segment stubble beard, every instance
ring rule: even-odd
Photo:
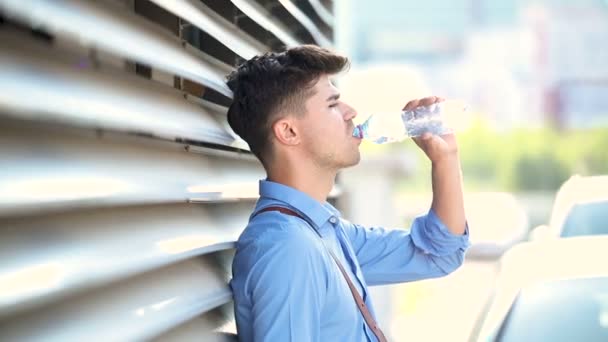
[[[334,152],[323,152],[316,158],[315,163],[320,168],[326,170],[330,172],[336,173],[343,169],[357,165],[360,161],[360,153],[358,150],[354,151],[348,151],[343,154],[339,156]]]

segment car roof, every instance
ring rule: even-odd
[[[522,282],[527,282],[539,280],[552,280],[556,279],[608,275],[608,235],[597,235],[593,236],[583,236],[560,239],[520,243],[511,249],[502,257],[500,262],[501,274],[509,273],[509,276],[516,276]]]
[[[521,289],[542,282],[585,278],[608,277],[608,236],[583,236],[545,241],[526,242],[516,245],[504,255],[500,262],[500,273],[496,283],[495,294],[487,316],[484,320],[479,336],[484,338],[496,332],[504,319]]]
[[[572,207],[578,204],[597,202],[604,201],[608,201],[608,175],[584,176],[574,175],[561,186],[557,193],[553,207],[550,222],[550,226],[554,229],[561,230],[561,227]]]

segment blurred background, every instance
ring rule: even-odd
[[[345,100],[359,110],[357,121],[362,122],[371,114],[397,113],[410,99],[433,95],[464,101],[469,106],[457,123],[467,210],[473,245],[462,268],[446,278],[390,287],[390,298],[377,294],[389,308],[384,322],[395,340],[436,341],[467,341],[496,286],[499,256],[514,243],[528,239],[528,232],[538,225],[548,224],[558,188],[574,175],[586,176],[608,174],[608,44],[608,2],[599,0],[568,1],[552,0],[526,1],[509,0],[417,1],[404,0],[348,1],[336,1],[336,43],[338,49],[351,57],[353,64],[350,72],[338,80]],[[415,216],[424,213],[430,205],[430,164],[411,140],[388,145],[362,144],[364,158],[373,156],[368,169],[377,171],[372,177],[381,177],[384,163],[392,164],[396,158],[402,161],[402,172],[391,174],[387,193],[393,193],[393,204],[385,215],[360,218],[371,224],[383,219],[388,224],[409,224]],[[585,197],[585,190],[573,186],[570,197]],[[608,199],[607,189],[599,187],[600,198]],[[362,173],[354,177],[353,183],[366,176]],[[557,209],[566,215],[570,208]]]
[[[380,324],[391,341],[608,341],[608,262],[608,171],[608,0],[373,0],[0,0],[0,258],[0,341],[156,340],[161,341],[221,341],[235,338],[229,279],[235,240],[244,227],[257,198],[257,181],[265,175],[243,141],[229,129],[225,117],[232,95],[223,78],[241,62],[258,54],[307,43],[331,48],[351,57],[351,71],[336,79],[344,100],[358,109],[357,123],[374,114],[398,113],[408,100],[433,95],[465,102],[468,110],[456,119],[471,243],[464,266],[445,278],[371,289]],[[415,217],[428,211],[431,202],[430,163],[411,140],[385,145],[361,144],[362,163],[341,173],[329,199],[353,222],[406,229]]]

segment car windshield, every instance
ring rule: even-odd
[[[608,234],[608,201],[602,201],[583,204],[579,204],[573,207],[565,221],[561,236],[564,237],[568,237],[590,235]]]
[[[541,283],[522,290],[515,302],[507,318],[498,332],[497,341],[505,342],[518,341],[550,341],[554,342],[567,341],[608,341],[608,277],[570,280],[564,280]]]

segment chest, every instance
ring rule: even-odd
[[[328,269],[328,279],[326,300],[323,310],[323,324],[329,327],[352,327],[358,325],[363,325],[363,321],[346,280],[329,253],[325,253],[325,265]],[[354,256],[348,255],[347,247],[342,244],[336,235],[335,229],[328,231],[323,231],[323,242],[325,247],[331,249],[338,258],[358,292],[364,297],[365,291],[363,281],[359,281],[355,274],[360,271],[358,264]]]

